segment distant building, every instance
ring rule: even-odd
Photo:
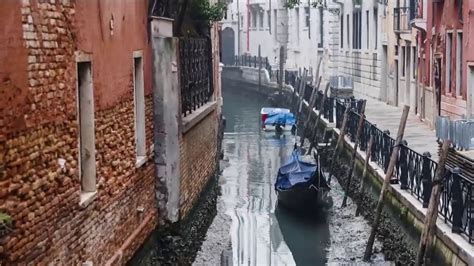
[[[278,0],[265,1],[261,0],[249,0],[247,1],[232,1],[222,25],[223,41],[224,47],[222,52],[224,61],[226,63],[225,57],[230,54],[239,55],[249,54],[258,55],[258,46],[261,45],[262,56],[268,58],[274,69],[278,69],[279,59],[279,50],[282,45],[285,49],[286,55],[285,70],[294,71],[304,68],[310,68],[315,73],[319,58],[324,54],[324,49],[328,49],[333,43],[333,39],[325,36],[332,34],[333,20],[334,15],[328,12],[327,8],[315,7],[306,1],[291,9],[284,7],[286,1]],[[330,67],[323,64],[322,72]]]

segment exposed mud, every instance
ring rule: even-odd
[[[384,210],[382,214],[379,228],[377,234],[377,239],[382,242],[382,249],[381,249],[387,260],[393,261],[397,264],[402,265],[410,265],[414,264],[416,256],[415,251],[417,247],[413,246],[413,241],[408,240],[404,230],[398,223],[399,222],[393,220],[388,213]],[[361,214],[372,224],[375,215],[373,210],[375,210],[378,198],[374,195],[366,190],[361,201]],[[348,169],[347,162],[344,156],[339,156],[336,162],[334,174],[338,180],[340,182],[345,185],[347,181],[347,175]],[[355,198],[357,197],[356,193],[358,190],[360,182],[360,176],[356,174],[353,178],[351,183],[350,190],[347,192],[350,197]],[[322,163],[325,167],[329,165],[328,158],[331,158],[333,147],[329,147],[321,151],[322,157]],[[364,246],[367,239],[364,239]],[[351,214],[353,217],[354,213]]]
[[[195,258],[197,253],[201,246],[207,231],[217,212],[217,197],[220,192],[217,177],[212,177],[202,195],[193,210],[186,219],[176,224],[171,225],[153,233],[129,263],[129,265],[191,265]]]

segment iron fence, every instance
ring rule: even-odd
[[[473,242],[474,218],[474,198],[473,193],[474,185],[474,181],[462,175],[458,169],[447,169],[442,180],[442,194],[438,210],[440,216],[447,223],[451,223],[453,232],[466,235],[471,243]],[[436,162],[431,159],[431,155],[428,153],[421,154],[409,148],[408,144],[405,140],[401,146],[399,151],[397,164],[391,182],[393,184],[399,184],[400,189],[408,191],[427,208],[431,194],[433,183],[433,179],[438,166]],[[372,149],[372,160],[386,172],[395,140],[391,136],[389,131],[383,131],[365,119],[364,126],[360,140],[360,146],[361,150],[366,150],[368,140],[372,134],[374,137],[374,143]],[[344,112],[346,108],[351,108],[349,115],[347,133],[353,143],[357,128],[357,122],[360,116],[357,106],[360,101],[353,99],[344,101],[336,99],[336,127],[341,129]]]
[[[205,38],[181,38],[179,41],[179,69],[182,105],[182,112],[184,116],[188,115],[212,99],[213,92],[212,75],[212,57],[210,40]]]
[[[262,64],[262,69],[266,69],[271,79],[273,77],[273,73],[272,68],[269,62],[268,57],[261,57],[249,55],[245,55],[239,55],[241,56],[236,55],[234,58],[234,65],[237,66],[243,66],[255,68],[259,68],[260,64]]]

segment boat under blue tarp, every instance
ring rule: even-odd
[[[280,167],[275,184],[275,189],[277,193],[279,202],[286,207],[300,211],[305,210],[310,211],[321,207],[325,205],[325,199],[329,190],[327,183],[322,171],[317,165],[302,161],[300,158],[299,150],[295,149],[292,154],[290,160],[284,165]]]
[[[264,122],[265,125],[274,125],[278,124],[281,125],[293,125],[296,123],[296,119],[293,113],[269,113],[267,117]]]

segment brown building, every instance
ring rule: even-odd
[[[212,94],[204,106],[200,105],[191,116],[181,119],[181,99],[178,94],[177,135],[169,136],[178,146],[178,177],[173,179],[180,189],[174,192],[179,199],[179,215],[166,219],[159,210],[161,194],[173,190],[159,176],[166,176],[167,172],[160,172],[160,165],[169,168],[177,162],[156,159],[154,154],[167,154],[159,149],[160,132],[167,132],[167,124],[156,124],[167,111],[167,107],[153,104],[154,94],[169,93],[168,83],[157,80],[159,54],[163,52],[152,49],[152,35],[149,31],[148,0],[85,1],[63,0],[4,0],[0,5],[0,137],[0,214],[11,218],[12,224],[4,221],[0,236],[0,264],[42,264],[46,263],[75,265],[89,261],[96,265],[125,263],[155,228],[161,219],[176,221],[185,217],[196,201],[204,185],[214,173],[216,165],[218,124],[220,115],[219,84],[210,89]],[[219,81],[218,56],[213,58],[210,70],[214,72],[213,80]],[[219,41],[214,32],[212,42]]]

